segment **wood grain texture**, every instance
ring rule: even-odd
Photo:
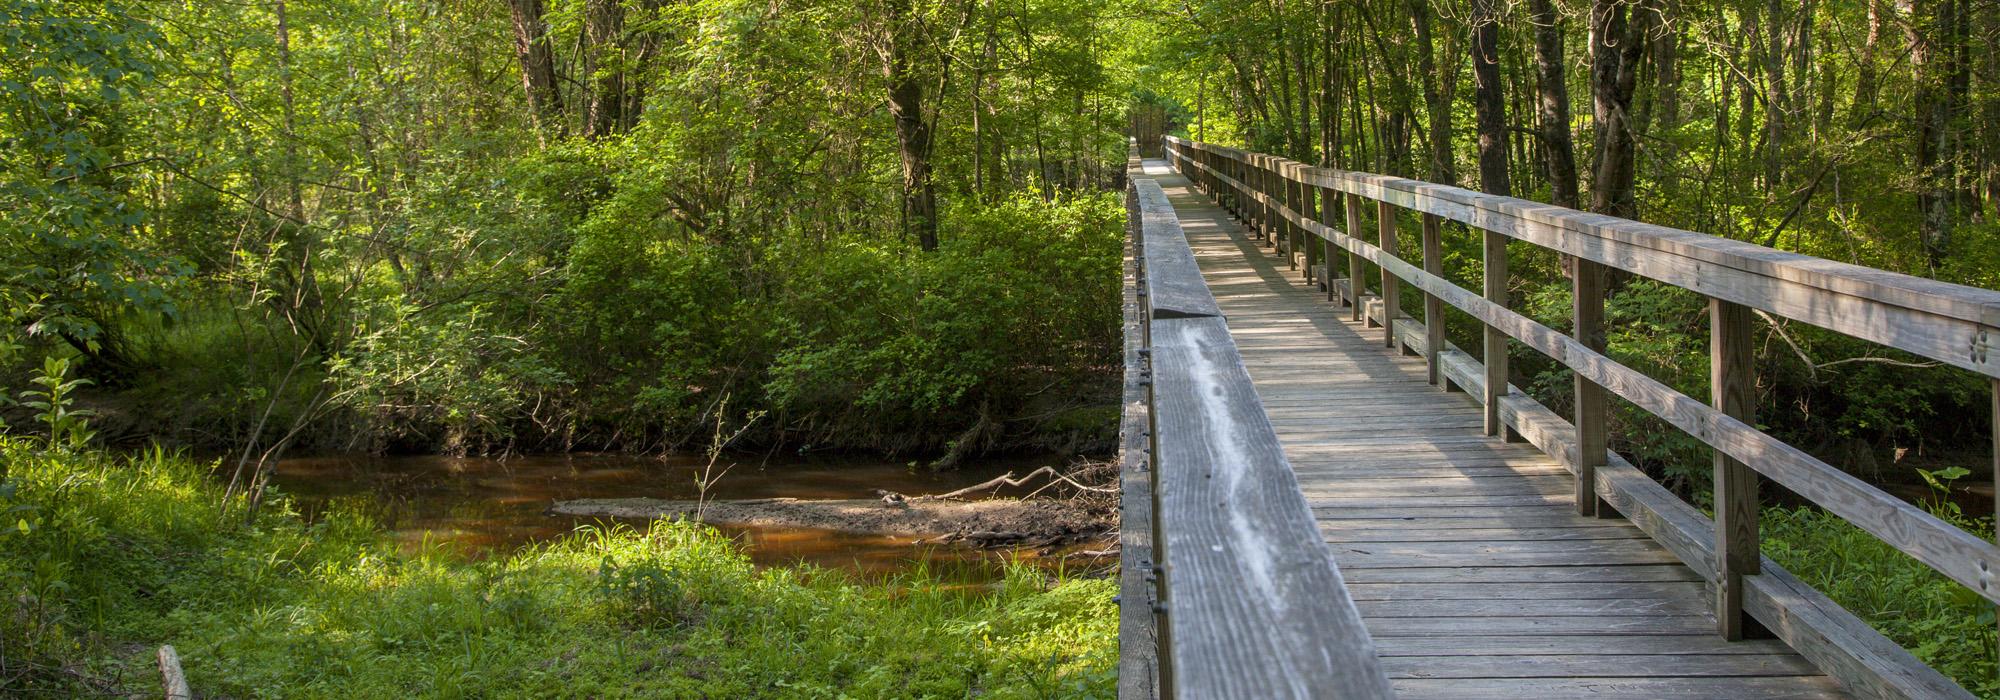
[[[1589,379],[1577,374],[1573,379],[1573,422],[1578,429],[1577,454],[1573,461],[1576,467],[1575,495],[1580,515],[1599,515],[1599,500],[1595,495],[1595,470],[1603,464],[1608,447],[1609,409],[1603,388]],[[1607,272],[1602,265],[1585,259],[1572,258],[1572,307],[1573,337],[1585,347],[1600,353],[1606,352],[1605,305]]]
[[[1747,627],[1743,611],[1743,576],[1757,574],[1760,555],[1758,521],[1759,498],[1757,474],[1739,461],[1719,451],[1713,455],[1716,611],[1719,634],[1728,640],[1742,639]],[[1751,312],[1746,306],[1713,298],[1709,302],[1711,343],[1710,378],[1712,406],[1732,417],[1750,423],[1755,401],[1754,351]]]
[[[1321,537],[1222,317],[1161,314],[1155,311],[1150,324],[1154,480],[1160,528],[1156,543],[1164,590],[1167,690],[1172,697],[1391,697],[1365,628]],[[1179,224],[1148,215],[1142,231],[1150,284],[1159,284],[1163,275],[1183,275],[1185,269],[1159,269],[1158,260],[1193,262]],[[1192,285],[1176,280],[1153,288],[1175,290],[1182,308],[1216,308],[1197,269]],[[1166,202],[1156,183],[1141,180],[1137,187],[1142,208]]]

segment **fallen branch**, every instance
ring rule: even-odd
[[[1011,471],[991,480],[943,494],[906,497],[910,501],[953,500],[982,491],[995,490],[1004,486],[1021,487],[1037,476],[1047,475],[1054,483],[1066,483],[1081,490],[1100,493],[1112,493],[1118,490],[1114,488],[1092,487],[1078,482],[1056,471],[1053,467],[1044,466],[1018,478]],[[890,491],[877,492],[886,497],[892,495]]]

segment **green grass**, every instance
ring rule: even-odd
[[[207,466],[170,455],[44,454],[23,442],[0,439],[10,486],[0,491],[0,697],[64,697],[111,692],[158,694],[152,651],[161,643],[176,645],[199,694],[241,697],[1110,697],[1115,683],[1116,617],[1109,580],[1055,580],[1036,569],[1018,568],[990,595],[967,595],[917,573],[888,585],[862,585],[829,571],[754,568],[732,542],[706,527],[661,521],[647,531],[592,529],[506,557],[475,561],[433,548],[406,554],[358,514],[337,512],[310,526],[278,506],[246,524],[239,508],[224,516]]]
[[[1994,608],[1978,595],[1834,515],[1813,507],[1767,508],[1760,515],[1764,554],[1862,619],[1925,662],[1982,698],[2000,697],[2000,676],[1996,676],[1996,632]],[[1991,521],[1975,520],[1935,507],[1933,512],[1973,532],[1991,532]]]

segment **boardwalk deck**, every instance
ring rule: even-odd
[[[1572,477],[1559,463],[1528,446],[1481,436],[1482,409],[1473,399],[1431,387],[1421,358],[1400,356],[1383,346],[1381,332],[1349,321],[1278,258],[1260,248],[1227,213],[1209,203],[1161,161],[1146,161],[1146,172],[1166,190],[1281,442],[1401,698],[1727,697],[1732,698],[1844,697],[1840,686],[1777,640],[1726,642],[1717,637],[1705,583],[1674,556],[1624,520],[1576,516]]]

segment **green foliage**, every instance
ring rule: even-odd
[[[1763,553],[1924,661],[1982,698],[2000,696],[2000,675],[1996,675],[1996,636],[1994,607],[1980,596],[1838,517],[1815,508],[1765,508],[1760,515]],[[1967,518],[1954,507],[1933,507],[1932,513],[1974,533],[1992,532],[1992,520]]]
[[[88,427],[88,418],[95,413],[89,410],[72,408],[75,390],[92,382],[86,379],[69,379],[70,358],[49,356],[44,359],[42,371],[30,381],[41,389],[21,391],[22,405],[37,410],[36,419],[46,427],[46,446],[51,449],[76,450],[83,448],[94,434]]]
[[[129,103],[156,72],[150,54],[158,35],[126,3],[113,0],[7,0],[0,4],[0,212],[0,270],[0,297],[37,300],[32,316],[21,319],[33,334],[64,339],[88,354],[115,353],[116,338],[107,336],[107,325],[134,312],[172,312],[164,287],[179,268],[139,239],[145,213],[111,172],[130,156],[125,144],[132,122]]]
[[[356,514],[336,511],[309,525],[280,508],[267,508],[250,524],[216,516],[219,493],[204,465],[157,450],[125,459],[95,452],[47,454],[16,441],[0,441],[0,457],[13,466],[15,491],[0,490],[0,509],[27,504],[29,529],[0,529],[0,649],[0,696],[65,697],[118,678],[152,678],[150,651],[163,642],[181,649],[193,686],[205,695],[330,697],[598,696],[603,697],[1111,697],[1115,685],[1116,617],[1109,580],[1054,581],[1023,567],[988,594],[971,594],[916,576],[885,587],[853,584],[825,571],[754,568],[729,540],[702,526],[662,521],[641,532],[624,527],[588,528],[559,542],[476,562],[430,547],[407,553]]]

